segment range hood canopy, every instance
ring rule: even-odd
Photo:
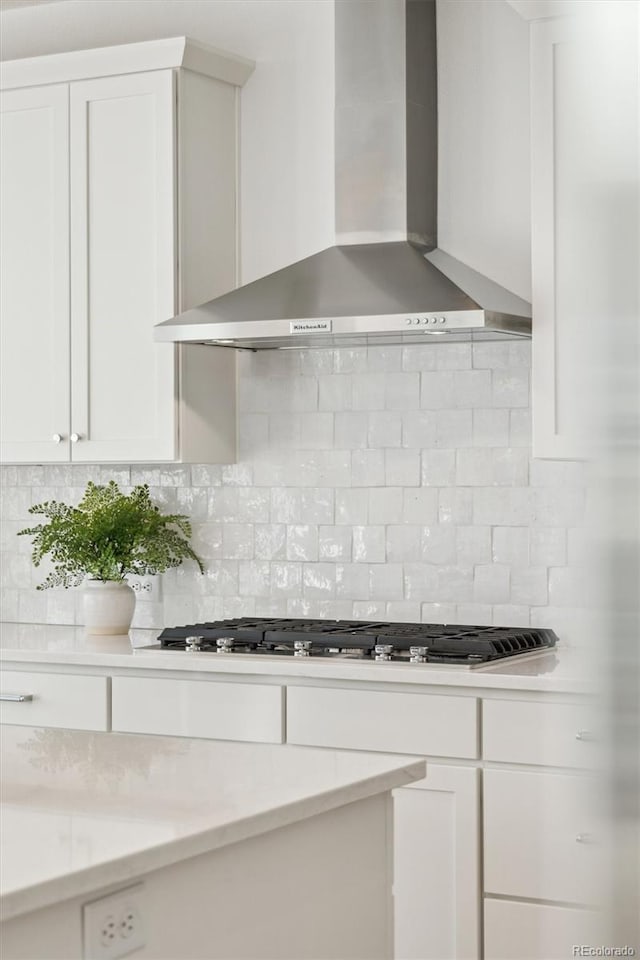
[[[531,305],[437,248],[437,96],[435,0],[337,0],[335,7],[335,245],[156,326],[155,337],[161,341],[208,343],[250,349],[266,349],[523,337],[531,336]]]

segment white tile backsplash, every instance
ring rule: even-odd
[[[189,563],[164,575],[162,603],[139,603],[135,623],[153,626],[233,615],[350,617],[551,626],[562,634],[584,589],[574,570],[584,557],[585,464],[532,460],[529,396],[530,343],[494,343],[265,352],[239,357],[239,431],[241,462],[233,465],[10,465],[2,467],[2,617],[73,624],[79,617],[79,591],[35,591],[44,569],[31,566],[29,540],[15,534],[31,521],[28,506],[46,499],[77,500],[88,480],[149,484],[154,500],[165,509],[187,513],[193,521],[193,545],[206,564],[204,578]]]

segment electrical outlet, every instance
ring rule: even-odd
[[[138,576],[132,575],[127,578],[129,584],[135,592],[139,600],[158,602],[161,598],[161,582],[159,577],[150,575],[144,576]]]
[[[117,960],[145,947],[145,935],[142,911],[143,884],[139,884],[83,905],[83,960]]]

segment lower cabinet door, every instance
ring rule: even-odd
[[[480,931],[479,770],[471,768],[442,765],[428,762],[426,779],[394,792],[394,867],[395,959],[400,960],[474,960],[480,956]]]
[[[597,930],[597,914],[582,909],[544,904],[489,899],[485,900],[485,960],[565,960],[576,955],[576,950],[581,944],[592,945],[603,942]]]

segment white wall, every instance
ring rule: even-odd
[[[333,3],[326,0],[124,0],[65,0],[61,2],[2,12],[1,47],[2,60],[181,35],[254,59],[259,65],[243,90],[241,130],[242,157],[241,190],[242,280],[249,281],[330,245],[333,233]]]
[[[248,281],[328,246],[333,241],[333,0],[64,0],[54,3],[2,12],[1,56],[7,59],[183,34],[254,59],[259,65],[243,92],[241,201],[242,279]],[[439,187],[439,243],[445,250],[525,298],[530,298],[530,273],[528,25],[504,0],[438,0],[439,112],[440,140]]]

